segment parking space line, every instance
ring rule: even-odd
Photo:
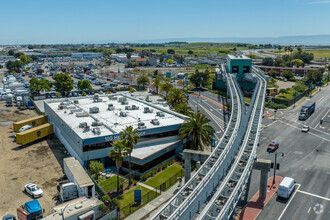
[[[318,198],[323,199],[329,201],[330,201],[330,199],[325,197],[320,196],[318,195],[303,191],[299,190],[297,190],[298,192],[308,195]]]
[[[288,207],[292,201],[294,197],[299,189],[301,185],[302,184],[295,184],[298,186],[294,193],[291,197],[290,200],[285,207],[278,219],[279,220],[280,220]]]

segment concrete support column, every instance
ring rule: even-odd
[[[201,166],[201,161],[197,161],[196,163],[197,171]]]
[[[189,180],[191,176],[191,160],[189,159],[185,159],[185,182],[186,184]]]
[[[266,170],[261,170],[260,179],[260,188],[259,197],[260,199],[264,199],[266,198],[267,188],[267,187],[268,171]]]

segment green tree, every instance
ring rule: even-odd
[[[183,90],[181,89],[173,88],[169,93],[167,99],[167,103],[173,107],[174,107],[179,104],[186,103],[187,103],[187,97]]]
[[[182,104],[177,104],[174,108],[173,110],[181,114],[188,116],[190,116],[192,113],[193,112],[191,107],[185,103],[180,103]]]
[[[193,113],[190,117],[186,118],[181,127],[179,131],[179,135],[182,140],[187,138],[191,139],[191,149],[199,150],[199,149],[203,150],[203,147],[212,142],[212,135],[213,129],[209,124],[210,120],[204,115],[200,113]]]
[[[18,53],[14,53],[13,55],[15,58],[19,58],[21,56],[25,54],[21,52],[16,52]]]
[[[207,86],[209,82],[210,76],[210,74],[208,68],[203,72],[198,72],[200,71],[196,69],[194,73],[189,76],[189,79],[192,84],[194,84],[195,87],[199,87],[201,83],[202,86]]]
[[[167,62],[169,64],[173,64],[174,63],[172,59],[168,59]]]
[[[156,89],[156,93],[158,94],[160,85],[161,85],[161,82],[160,77],[155,77],[157,78],[154,78],[152,83],[152,87]]]
[[[103,172],[105,169],[104,164],[98,161],[91,161],[89,165],[89,170],[91,174],[95,177],[98,177],[99,172]]]
[[[34,49],[34,46],[32,45],[28,45],[28,49]]]
[[[317,84],[319,84],[322,79],[323,73],[320,73],[322,72],[315,70],[311,70],[313,71],[308,71],[304,76],[305,79],[310,85],[314,83]]]
[[[119,193],[119,172],[123,162],[124,158],[125,157],[127,156],[127,152],[125,147],[124,142],[122,139],[120,139],[112,143],[113,149],[109,151],[109,157],[113,159],[115,162],[117,170],[117,193]]]
[[[15,52],[14,53],[14,49],[13,51],[12,49],[8,51],[8,55],[11,56],[13,56]]]
[[[303,47],[299,46],[297,48],[298,53],[302,53],[302,48]]]
[[[30,90],[32,91],[39,92],[37,93],[41,92],[50,91],[52,86],[52,83],[48,80],[44,78],[43,78],[39,80],[36,77],[32,77],[30,81]]]
[[[175,50],[173,49],[168,49],[167,52],[169,54],[175,54]]]
[[[74,87],[73,84],[73,79],[66,73],[58,73],[53,77],[54,81],[54,85],[56,86],[56,90],[57,92],[66,93],[70,92]]]
[[[173,87],[173,86],[170,82],[166,82],[160,85],[161,92],[165,92],[166,96],[165,94],[165,98],[167,101],[167,97],[169,92]]]
[[[288,50],[292,55],[293,49],[290,45],[288,48]]]
[[[38,58],[36,55],[32,55],[31,58],[34,62],[35,61],[39,59]]]
[[[262,65],[267,66],[273,66],[274,65],[274,61],[273,58],[269,57],[267,57],[263,59],[262,64]]]
[[[92,87],[89,81],[87,80],[79,80],[77,86],[80,90],[87,90],[85,89],[89,90],[92,90]]]
[[[285,70],[281,73],[281,76],[287,79],[290,79],[294,77],[294,75],[291,71]]]
[[[143,89],[145,89],[145,85],[149,84],[150,82],[149,77],[145,75],[142,76],[140,76],[137,80],[137,84],[140,85],[144,86],[143,87]]]
[[[191,50],[189,50],[188,53],[190,55],[194,54],[195,53]]]
[[[25,55],[22,55],[19,57],[22,63],[25,64],[30,62],[31,60],[31,58]]]
[[[135,92],[135,89],[133,87],[129,87],[129,93],[131,93],[131,94]]]
[[[304,62],[302,60],[298,59],[295,59],[292,61],[293,63],[296,67],[301,67],[299,66],[303,67],[304,66]]]
[[[273,70],[271,70],[267,72],[267,75],[272,76],[270,77],[276,78],[278,74],[277,71]]]
[[[129,171],[130,169],[129,178],[129,185],[131,185],[131,154],[135,145],[138,143],[138,140],[140,136],[137,134],[138,130],[137,128],[133,130],[133,126],[127,126],[125,129],[120,132],[122,134],[121,138],[123,141],[127,151],[129,158]]]
[[[130,60],[132,55],[131,52],[127,52],[127,54],[126,55],[128,60]]]
[[[280,44],[278,47],[279,52],[280,51],[282,50],[282,46]]]

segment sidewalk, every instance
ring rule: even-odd
[[[267,183],[267,192],[266,197],[264,200],[260,200],[259,197],[259,189],[257,192],[251,199],[243,209],[235,218],[235,220],[252,220],[256,219],[266,205],[275,193],[280,183],[283,179],[284,178],[280,176],[276,176],[274,185],[272,184],[273,178],[274,177],[269,177]]]
[[[139,185],[151,190],[156,191],[158,191],[153,187],[152,187],[141,182],[137,182],[137,185]]]
[[[175,184],[170,188],[166,191],[164,192],[146,205],[141,208],[127,217],[126,220],[149,219],[159,211],[167,201],[171,199],[177,192],[180,188],[183,184],[183,182],[182,182],[180,187],[179,186],[179,182],[178,182]]]

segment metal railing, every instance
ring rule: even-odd
[[[265,97],[266,82],[261,72],[255,69],[253,71],[259,81],[256,88],[258,88],[256,98],[253,103],[253,107],[247,130],[245,134],[243,142],[232,167],[225,178],[221,183],[216,191],[208,203],[200,213],[196,219],[203,219],[207,220],[220,219],[229,219],[233,212],[236,206],[238,201],[241,196],[248,181],[252,170],[256,154],[256,150],[259,139],[260,125],[262,116]]]
[[[226,156],[234,143],[239,128],[241,123],[242,115],[242,104],[240,95],[238,91],[239,89],[230,74],[226,73],[227,85],[231,98],[231,116],[229,122],[229,126],[227,127],[223,136],[213,152],[193,176],[179,191],[152,219],[176,219],[183,218],[181,219],[191,218],[191,215],[195,213],[200,208],[200,204],[204,203],[211,194],[218,182],[226,175],[228,168],[231,164],[234,156]]]

